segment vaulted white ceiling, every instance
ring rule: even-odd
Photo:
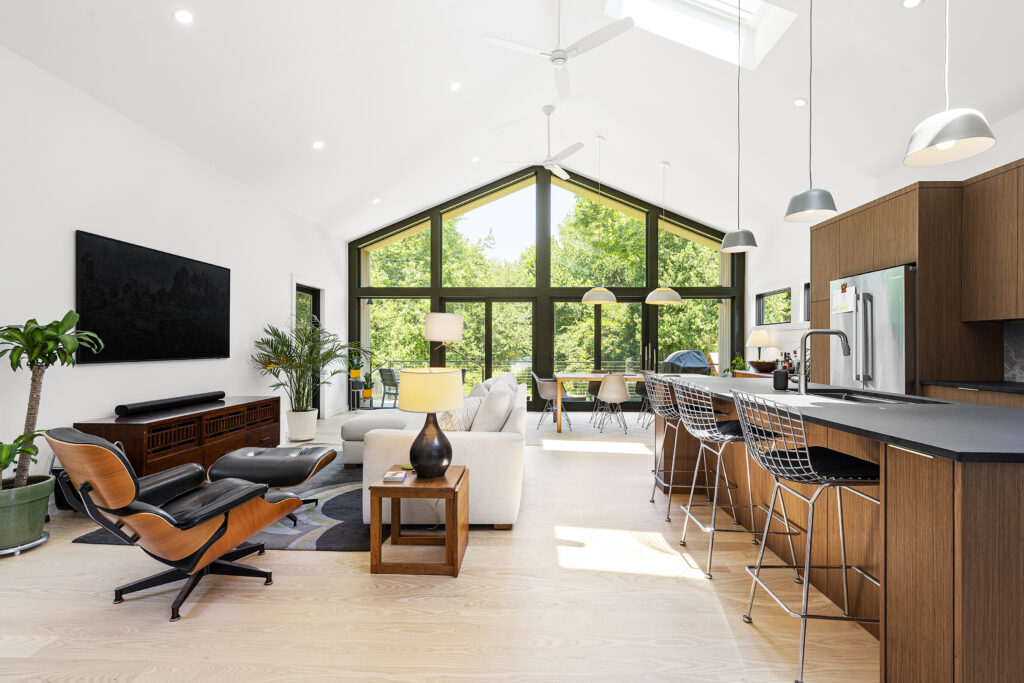
[[[573,96],[557,103],[549,66],[541,59],[503,50],[480,40],[487,33],[549,48],[555,41],[555,0],[305,0],[284,3],[277,0],[0,0],[0,43],[339,237],[355,237],[516,169],[503,161],[541,160],[544,150],[543,103],[554,103],[553,148],[581,140],[587,146],[566,163],[567,169],[598,177],[595,135],[604,135],[602,180],[657,203],[661,200],[660,160],[670,161],[666,203],[673,210],[726,230],[735,224],[735,67],[638,28],[571,63]],[[917,121],[942,108],[942,1],[928,0],[916,10],[904,10],[898,0],[864,0],[857,2],[818,2],[815,7],[815,184],[831,189],[842,211],[919,177],[963,178],[955,166],[924,172],[901,168],[907,137]],[[807,108],[795,108],[793,99],[807,96],[807,0],[774,0],[799,17],[757,69],[743,72],[743,219],[752,229],[778,229],[788,196],[806,188]],[[1008,0],[952,0],[952,105],[982,108],[1002,138],[1018,130],[1001,130],[998,122],[1024,108],[1024,70],[1019,70],[1024,4]],[[611,21],[604,13],[604,0],[566,0],[563,12],[563,42],[569,42]],[[185,27],[172,20],[172,12],[182,6],[195,12],[195,24]],[[320,152],[310,146],[319,138],[327,144]]]

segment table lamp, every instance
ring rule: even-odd
[[[463,403],[463,387],[461,369],[431,368],[402,369],[400,375],[398,406],[400,410],[427,414],[424,426],[413,442],[410,449],[410,463],[419,478],[435,478],[443,476],[451,462],[452,447],[449,441],[441,430],[436,418],[436,412],[450,410],[461,407]]]
[[[746,347],[757,347],[758,351],[758,360],[761,360],[761,348],[766,347],[771,345],[770,337],[767,331],[763,329],[753,329],[750,334],[746,342]]]

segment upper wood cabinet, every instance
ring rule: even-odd
[[[839,277],[838,251],[839,247],[839,236],[841,220],[812,230],[810,237],[811,242],[810,249],[810,298],[810,302],[827,301],[829,297],[829,283]]]
[[[833,336],[814,335],[809,338],[811,366],[810,381],[825,384],[830,383],[830,344],[833,340]],[[810,305],[810,328],[815,329],[828,329],[830,325],[830,305],[828,300],[820,301],[812,301]]]
[[[916,262],[918,247],[918,191],[911,190],[878,201],[845,217],[840,221],[838,262],[840,278]]]
[[[1019,294],[1024,255],[1019,234],[1022,208],[1018,195],[1024,190],[1021,169],[1013,169],[967,185],[963,189],[963,204],[961,238],[961,314],[964,321],[998,320],[1024,317],[1022,298]]]

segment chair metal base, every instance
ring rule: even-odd
[[[191,575],[181,570],[171,569],[157,574],[119,587],[114,590],[114,605],[124,602],[124,595],[182,580],[186,581],[172,604],[170,622],[177,622],[180,618],[180,608],[203,577],[212,574],[263,578],[266,586],[273,584],[272,572],[247,565],[239,564],[233,561],[254,553],[265,555],[265,547],[263,543],[257,544],[244,544],[230,551],[203,569]]]
[[[302,505],[313,504],[314,510],[320,501],[316,498],[310,498],[308,499],[302,499]],[[293,523],[293,527],[297,527],[297,516],[293,513],[288,513],[285,517]]]

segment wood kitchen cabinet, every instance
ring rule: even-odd
[[[810,381],[819,383],[828,384],[830,380],[830,344],[833,337],[824,335],[813,335],[809,338],[811,364]],[[811,301],[810,306],[810,328],[815,329],[828,329],[830,325],[830,305],[828,299],[821,301]]]
[[[919,195],[917,186],[912,186],[868,204],[844,217],[840,223],[838,263],[839,267],[839,278],[915,262],[917,258],[918,226],[918,204]]]
[[[1019,198],[1024,188],[1021,169],[1015,168],[973,182],[968,180],[963,189],[963,203],[961,241],[962,284],[961,313],[963,321],[1004,320],[1024,317],[1022,296],[1019,292],[1022,278],[1022,247],[1020,234],[1022,203]]]
[[[810,240],[810,302],[826,301],[829,297],[829,283],[839,277],[839,236],[842,221],[812,228]]]

